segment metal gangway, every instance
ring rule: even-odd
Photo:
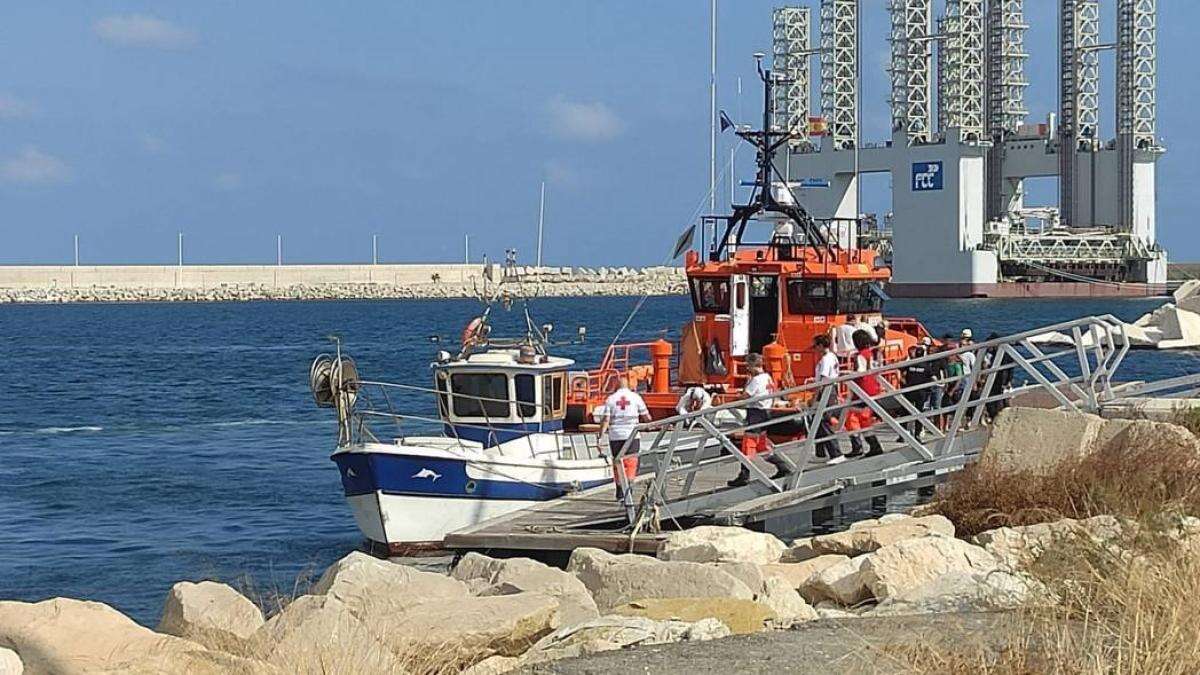
[[[990,419],[1008,405],[1057,408],[1098,414],[1107,405],[1133,397],[1200,389],[1200,374],[1151,383],[1121,383],[1116,375],[1129,349],[1121,320],[1107,314],[1069,321],[839,377],[827,382],[813,382],[641,425],[643,462],[653,467],[632,480],[619,476],[625,498],[618,503],[611,486],[603,486],[549,502],[449,535],[447,547],[568,551],[585,545],[617,550],[653,552],[666,531],[703,523],[739,525],[796,533],[813,524],[813,512],[885,498],[935,485],[976,459],[988,440]],[[741,438],[785,426],[796,432],[791,439],[774,445],[773,452],[792,472],[785,478],[773,478],[764,459],[747,457],[741,450]],[[973,364],[963,373],[909,386],[893,384],[898,371],[943,360]],[[817,448],[835,444],[844,455],[851,436],[877,436],[883,453],[832,463],[816,458]],[[746,424],[744,411],[765,401],[772,409],[767,423]],[[863,377],[878,377],[883,391],[872,398],[862,388]],[[1043,343],[1039,338],[1056,332],[1073,337],[1070,345]],[[743,466],[751,478],[745,485],[726,485]],[[857,428],[849,421],[869,411],[871,424]],[[631,451],[628,443],[613,460],[620,460]]]

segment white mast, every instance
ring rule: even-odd
[[[536,266],[540,272],[542,265],[542,253],[543,231],[544,218],[545,196],[545,181],[541,181],[540,202],[537,239]]]
[[[717,121],[716,86],[716,40],[717,0],[711,0],[710,15],[710,152],[710,213],[715,213],[716,207],[715,203],[716,157]],[[715,222],[714,224],[714,239],[715,237]]]

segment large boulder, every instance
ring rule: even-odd
[[[814,537],[811,541],[811,548],[820,555],[834,554],[852,556],[873,552],[883,547],[908,539],[937,534],[953,537],[955,533],[954,525],[942,515],[930,515],[917,518],[905,516],[858,522],[845,531]]]
[[[1023,574],[995,570],[987,573],[978,573],[955,571],[934,578],[918,586],[906,590],[886,599],[870,612],[871,616],[1007,610],[1038,603],[1050,596],[1042,584]]]
[[[726,626],[735,634],[747,634],[762,631],[775,622],[777,617],[773,610],[764,604],[751,600],[705,597],[677,598],[647,598],[624,604],[613,609],[616,614],[642,617],[657,620],[669,620],[693,622],[709,619],[716,619]]]
[[[305,595],[297,598],[271,619],[254,635],[253,640],[258,656],[284,672],[320,672],[322,666],[325,670],[381,674],[391,672],[396,667],[392,653],[371,628],[355,617],[346,603],[331,595]]]
[[[770,578],[765,581],[763,591],[757,596],[756,601],[770,609],[775,615],[774,624],[780,627],[789,627],[795,624],[819,618],[816,612],[787,581],[779,578]]]
[[[765,576],[761,566],[750,563],[716,563],[714,566],[741,581],[754,593],[759,593],[764,588]]]
[[[994,555],[1004,568],[1010,570],[1023,570],[1035,562],[1048,550],[1055,546],[1077,542],[1092,544],[1105,544],[1116,541],[1126,535],[1127,525],[1113,516],[1102,515],[1082,520],[1067,519],[1025,526],[1004,527],[986,531],[972,537],[970,541]]]
[[[1119,453],[1150,448],[1162,451],[1183,451],[1200,457],[1200,439],[1185,427],[1167,422],[1138,419],[1110,419],[1105,422],[1098,435],[1095,450]]]
[[[161,618],[157,628],[158,632],[186,638],[212,648],[230,651],[230,647],[239,645],[256,632],[264,623],[263,615],[254,603],[227,585],[212,581],[192,582],[185,581],[174,584],[168,593]]]
[[[820,570],[798,589],[801,596],[809,602],[831,601],[843,606],[854,606],[871,598],[870,590],[863,578],[862,569],[869,555],[865,554],[852,558],[845,558]]]
[[[249,660],[207,649],[199,644],[174,636],[158,634],[136,623],[116,610],[102,603],[62,598],[56,598],[36,603],[0,602],[0,644],[16,652],[28,673],[76,673],[104,671],[142,673],[198,673],[253,672],[258,666]]]
[[[559,602],[557,618],[559,625],[572,625],[584,622],[599,616],[596,604],[588,590],[581,581],[571,574],[527,558],[497,559],[473,552],[464,556],[454,569],[451,576],[469,585],[482,582],[475,594],[480,596],[509,595],[524,592],[536,592],[551,596]]]
[[[788,546],[772,535],[756,532],[738,527],[701,526],[670,533],[659,547],[658,556],[661,560],[700,562],[744,562],[762,564],[778,562]]]
[[[633,554],[614,555],[598,549],[584,547],[574,550],[566,569],[579,579],[589,591],[602,612],[632,601],[648,598],[679,598],[710,597],[752,600],[755,592],[731,574],[714,566],[691,562],[670,562]]]
[[[1098,416],[1084,413],[1051,409],[1008,407],[999,414],[993,424],[990,437],[982,455],[982,460],[990,462],[1001,470],[1045,472],[1064,460],[1084,457],[1093,451],[1105,421]]]
[[[760,566],[761,571],[766,579],[776,578],[784,581],[793,589],[799,590],[807,586],[816,574],[827,568],[839,563],[848,562],[850,558],[844,555],[822,555],[817,557],[794,563],[778,563]]]
[[[521,659],[525,665],[613,650],[639,645],[651,645],[687,641],[700,641],[721,638],[730,635],[729,627],[717,620],[709,618],[692,623],[672,620],[660,621],[637,616],[607,615],[579,625],[560,629],[541,639]]]
[[[362,552],[355,551],[342,558],[329,567],[310,590],[313,595],[327,595],[343,602],[355,616],[366,621],[370,614],[388,615],[403,611],[412,606],[433,600],[454,601],[468,597],[470,592],[465,584],[446,575],[419,570],[408,566],[379,559]]]
[[[861,580],[876,600],[882,601],[919,587],[941,576],[955,572],[986,574],[1000,568],[1000,560],[981,547],[950,537],[939,535],[904,540],[882,548],[866,557],[861,566]]]
[[[457,651],[472,658],[492,655],[517,656],[542,637],[554,630],[559,603],[555,598],[539,593],[519,593],[511,595],[480,597],[468,597],[449,602],[437,600],[419,604],[398,615],[377,618],[368,625],[398,654],[432,651]]]

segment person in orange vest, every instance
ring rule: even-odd
[[[774,393],[777,389],[775,382],[764,369],[762,355],[755,353],[746,355],[745,362],[746,370],[750,377],[743,390],[746,398],[753,398]],[[767,437],[767,427],[759,427],[744,433],[742,441],[742,453],[752,459],[756,454],[770,452],[769,441]],[[746,411],[746,425],[750,426],[762,424],[770,419],[770,413],[775,401],[772,397],[748,404]],[[782,458],[771,455],[765,459],[777,468],[772,478],[777,479],[791,475],[792,471]],[[746,466],[742,465],[737,476],[726,484],[733,487],[749,484],[750,474]]]
[[[601,417],[599,434],[602,438],[607,435],[610,450],[613,460],[613,468],[617,499],[622,500],[624,496],[619,476],[622,472],[628,481],[636,477],[638,468],[638,453],[640,449],[640,440],[635,433],[639,422],[648,422],[652,420],[642,396],[631,390],[628,376],[623,373],[618,377],[618,388],[606,400],[604,404],[598,411]],[[628,441],[630,445],[625,457],[617,457]]]
[[[854,359],[855,372],[867,372],[875,366],[872,352],[876,342],[866,330],[858,330],[852,335],[856,351]],[[865,456],[869,457],[882,454],[883,450],[877,437],[872,433],[858,433],[850,437],[852,451],[846,456],[850,458],[863,456],[862,445],[864,438],[869,448]],[[873,425],[875,420],[871,409],[865,405],[851,409],[848,414],[847,428],[853,430],[866,429]],[[854,380],[864,394],[873,399],[881,393],[882,388],[877,375],[863,375]]]

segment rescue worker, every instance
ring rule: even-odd
[[[701,411],[712,407],[713,397],[710,391],[705,387],[697,385],[688,388],[680,398],[676,408],[676,414],[681,415]]]
[[[613,459],[613,468],[617,499],[621,501],[624,497],[620,476],[622,472],[627,480],[631,480],[637,476],[640,441],[636,434],[636,428],[639,422],[650,422],[651,418],[643,398],[631,389],[628,376],[623,373],[618,377],[618,388],[606,400],[604,404],[598,411],[601,417],[599,434],[602,438],[607,435],[611,455]],[[626,454],[620,458],[620,453],[627,441],[629,445]]]
[[[854,358],[855,372],[865,373],[873,368],[873,350],[875,342],[867,331],[859,330],[854,333],[854,343],[857,351]],[[883,454],[881,445],[874,433],[858,433],[850,437],[852,451],[846,456],[851,458],[863,456],[862,444],[864,439],[869,449],[865,456],[869,457]],[[874,424],[874,416],[869,407],[864,404],[862,407],[851,409],[848,413],[847,426],[856,429],[867,429]],[[853,380],[867,397],[874,398],[881,394],[882,388],[877,375],[863,375]]]
[[[840,375],[839,360],[832,349],[831,340],[827,334],[816,335],[813,341],[814,350],[820,355],[814,370],[814,382],[821,383],[836,380]],[[821,439],[816,444],[816,457],[828,459],[828,464],[837,464],[845,461],[836,438],[831,438],[833,431],[826,414],[818,423],[816,438]],[[829,395],[827,406],[834,406],[838,401],[838,394],[836,387]],[[817,390],[815,396],[818,401],[824,394],[824,388]]]
[[[746,399],[773,394],[777,389],[772,377],[764,370],[762,356],[756,352],[746,355],[745,362],[746,370],[750,377],[744,388]],[[766,427],[759,426],[744,433],[742,440],[742,453],[750,460],[758,453],[769,452],[769,444]],[[771,397],[748,404],[746,411],[746,427],[760,425],[769,421],[774,401]],[[765,460],[777,467],[772,479],[778,479],[791,475],[792,471],[783,459],[775,456],[768,456]],[[733,487],[749,484],[750,475],[747,467],[742,465],[737,476],[726,484]]]
[[[921,387],[912,391],[905,392],[904,397],[919,411],[923,411],[931,396],[932,392],[929,385],[933,380],[933,360],[906,366],[902,372],[904,388],[920,386]],[[924,344],[910,347],[908,354],[909,359],[918,359],[927,355]],[[911,433],[919,441],[924,430],[919,420],[913,420]]]

